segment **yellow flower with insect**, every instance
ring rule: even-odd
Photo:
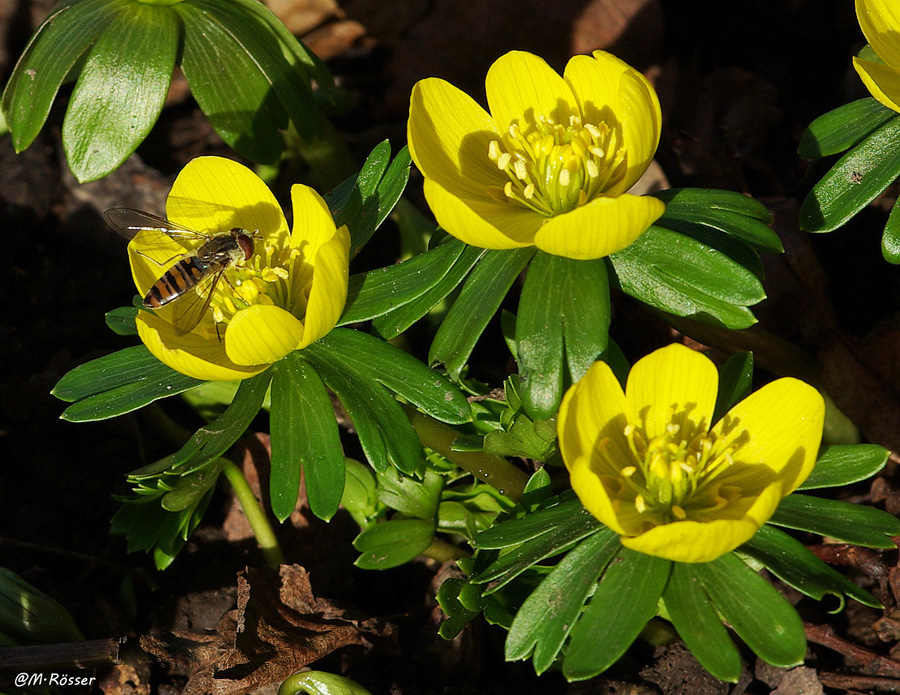
[[[470,245],[491,249],[508,249],[533,245],[547,253],[577,259],[594,259],[609,255],[633,243],[665,210],[661,200],[627,193],[648,167],[658,146],[661,126],[660,106],[653,88],[640,73],[606,51],[571,57],[562,76],[534,54],[514,50],[498,59],[485,77],[489,114],[470,97],[441,78],[419,80],[412,91],[408,132],[411,156],[424,177],[424,196],[443,229]]]
[[[189,376],[206,380],[231,380],[252,377],[292,351],[301,349],[324,336],[334,327],[343,310],[347,294],[350,239],[346,227],[337,228],[325,202],[313,189],[299,184],[292,187],[293,227],[290,231],[277,200],[262,180],[242,164],[220,157],[200,157],[190,162],[178,176],[166,201],[166,219],[122,208],[107,211],[107,219],[124,233],[134,236],[128,247],[133,278],[146,307],[137,316],[138,334],[148,349],[163,363]]]
[[[853,62],[855,69],[872,96],[885,106],[900,113],[900,5],[894,0],[856,0],[856,14],[864,35],[881,62],[854,57]]]
[[[681,562],[710,562],[749,540],[775,511],[781,501],[809,476],[815,463],[823,432],[824,400],[810,385],[789,377],[769,383],[733,407],[717,423],[712,422],[718,387],[718,372],[709,358],[677,343],[656,351],[634,364],[624,392],[609,366],[598,361],[565,396],[559,413],[558,428],[560,450],[571,477],[571,485],[587,510],[621,537],[622,545],[642,553]]]

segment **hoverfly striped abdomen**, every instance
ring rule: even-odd
[[[191,331],[206,313],[219,282],[228,269],[243,261],[250,259],[254,251],[253,234],[244,229],[236,227],[224,232],[211,234],[199,232],[145,212],[128,208],[113,208],[105,212],[105,217],[112,227],[130,239],[141,233],[148,239],[159,236],[182,241],[203,240],[202,244],[191,251],[187,251],[157,279],[147,291],[141,303],[145,309],[157,309],[178,300],[173,316],[176,333],[183,335]]]

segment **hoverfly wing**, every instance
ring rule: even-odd
[[[217,286],[226,269],[225,264],[204,276],[195,286],[173,301],[173,309],[172,322],[177,334],[184,335],[191,332],[201,320],[209,307]]]
[[[208,240],[209,235],[193,230],[161,217],[137,209],[122,207],[110,208],[104,212],[104,218],[112,228],[129,240],[135,237],[140,232],[158,233],[174,239],[182,239],[202,241]]]

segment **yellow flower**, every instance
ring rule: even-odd
[[[900,5],[894,0],[856,0],[856,14],[862,30],[869,44],[883,63],[854,57],[853,62],[855,69],[872,96],[885,106],[900,113]]]
[[[749,540],[774,512],[782,499],[798,487],[812,471],[821,441],[824,417],[824,401],[816,390],[798,379],[784,378],[771,382],[733,407],[718,423],[711,423],[718,389],[718,373],[710,359],[677,343],[656,351],[634,364],[624,392],[608,365],[598,361],[565,396],[559,414],[558,430],[561,453],[571,476],[571,485],[587,510],[620,536],[623,545],[637,551],[679,562],[710,562]]]
[[[533,245],[550,254],[577,259],[592,259],[607,256],[631,244],[665,211],[659,199],[626,194],[650,164],[660,139],[661,115],[657,95],[644,77],[621,60],[603,51],[571,58],[562,77],[534,54],[514,50],[498,59],[485,77],[489,115],[473,99],[442,79],[430,78],[418,82],[412,92],[408,132],[409,152],[425,179],[423,192],[438,222],[445,230],[470,245],[491,249],[508,249]]]
[[[205,380],[230,380],[251,377],[292,351],[303,348],[327,334],[335,326],[347,297],[349,237],[346,227],[337,228],[325,202],[314,190],[300,184],[292,186],[293,231],[289,231],[283,212],[271,191],[252,171],[230,159],[203,156],[190,162],[177,177],[166,203],[168,220],[204,234],[219,235],[235,228],[246,230],[253,240],[253,255],[226,269],[201,320],[186,334],[181,334],[172,322],[185,303],[198,301],[194,296],[181,298],[152,311],[139,311],[137,318],[138,334],[151,353],[170,367],[189,376]],[[165,271],[187,255],[194,254],[204,239],[186,242],[141,230],[129,244],[129,258],[137,290],[143,297]]]

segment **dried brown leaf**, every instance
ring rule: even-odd
[[[344,646],[363,643],[368,636],[384,633],[384,627],[375,620],[361,621],[347,617],[343,610],[313,594],[306,570],[297,565],[282,565],[277,571],[269,568],[248,570],[238,576],[238,601],[233,633],[228,620],[224,622],[213,641],[203,642],[203,636],[194,635],[192,641],[185,635],[178,635],[181,641],[173,644],[179,648],[170,658],[193,658],[200,669],[189,679],[183,695],[238,695],[252,691],[266,684],[282,681],[301,668]],[[213,657],[202,664],[207,655]]]

